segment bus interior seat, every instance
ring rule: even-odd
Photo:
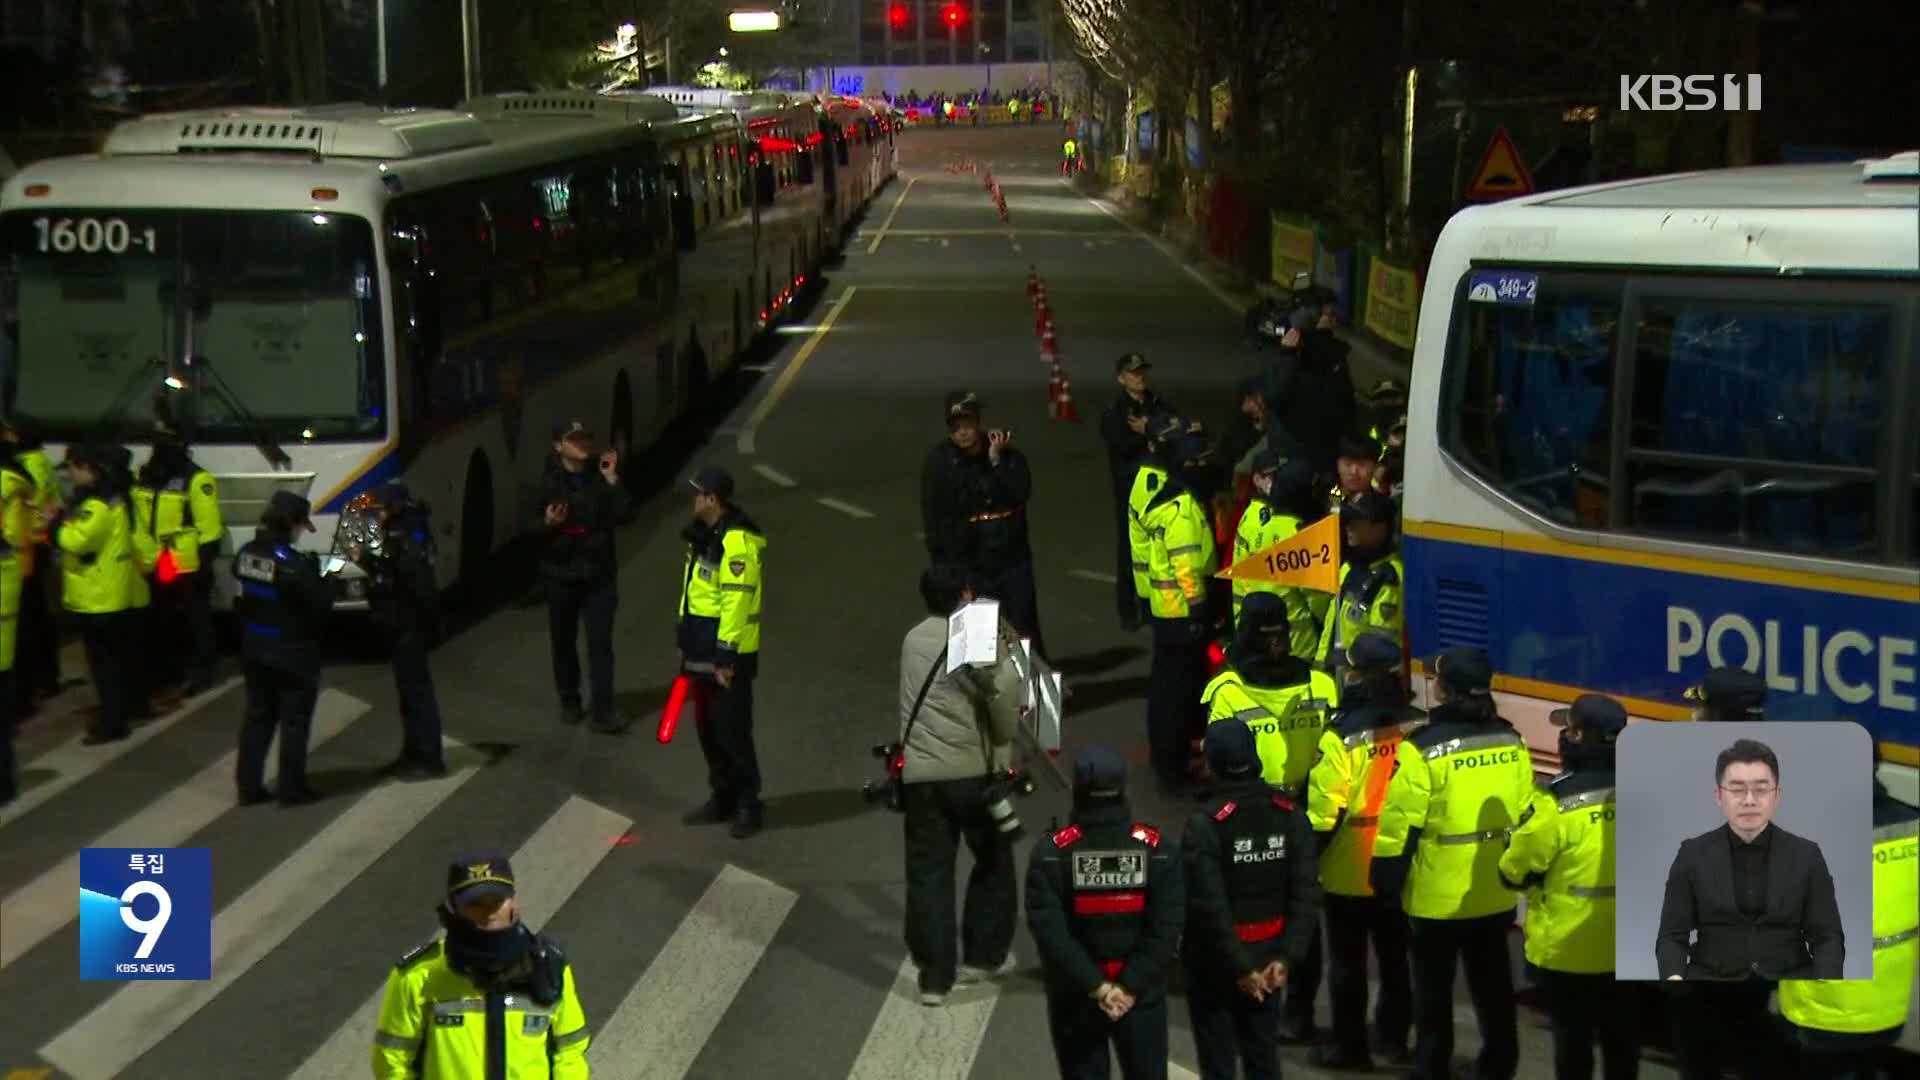
[[[1634,486],[1634,522],[1663,530],[1695,535],[1726,537],[1737,535],[1742,527],[1740,476],[1735,470],[1726,469],[1697,480],[1690,481],[1659,479],[1642,482]]]

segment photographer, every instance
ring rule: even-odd
[[[906,634],[901,648],[900,701],[903,752],[902,787],[907,876],[906,939],[918,970],[922,1005],[940,1006],[956,982],[976,982],[1010,972],[1017,910],[1017,883],[1011,847],[1018,830],[1017,818],[1004,817],[1003,787],[994,780],[1007,774],[1020,713],[1021,680],[1010,650],[1020,647],[1004,620],[996,662],[947,672],[948,617],[975,598],[961,569],[951,565],[935,565],[922,574],[921,589],[929,614]],[[954,881],[958,839],[964,837],[974,859],[962,920],[966,938],[956,950]]]

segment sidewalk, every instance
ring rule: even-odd
[[[1159,236],[1194,270],[1221,292],[1234,298],[1242,314],[1256,302],[1256,294],[1233,268],[1206,252],[1185,224],[1176,220],[1156,228],[1149,222],[1145,213],[1123,185],[1101,186],[1083,179],[1076,187],[1116,207],[1130,222],[1150,234]],[[1367,334],[1343,327],[1335,330],[1336,336],[1350,346],[1349,369],[1358,395],[1381,379],[1394,378],[1403,385],[1410,385],[1410,364],[1373,342]]]

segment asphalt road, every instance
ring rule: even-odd
[[[295,810],[233,808],[230,757],[242,702],[231,684],[110,748],[76,748],[81,687],[22,737],[26,795],[0,815],[0,1075],[161,1078],[364,1077],[373,998],[393,960],[429,936],[447,858],[486,845],[515,852],[529,917],[569,948],[595,1034],[595,1077],[943,1078],[1047,1076],[1052,1068],[1031,944],[1020,931],[1020,970],[1001,985],[961,991],[941,1010],[918,1006],[901,936],[900,820],[863,804],[857,789],[877,773],[867,748],[894,734],[898,637],[919,617],[916,479],[923,452],[943,435],[941,394],[964,386],[985,399],[990,424],[1011,429],[1036,468],[1033,526],[1044,628],[1072,688],[1067,742],[1108,741],[1143,763],[1145,639],[1121,634],[1112,613],[1109,501],[1095,419],[1113,392],[1112,359],[1128,349],[1148,353],[1163,391],[1209,421],[1224,421],[1234,380],[1256,369],[1226,298],[1149,238],[1056,179],[1056,132],[1045,128],[915,132],[903,139],[904,176],[878,198],[816,300],[692,457],[662,449],[651,464],[664,476],[714,461],[734,471],[740,501],[771,536],[757,727],[768,802],[767,831],[744,842],[678,820],[704,797],[704,769],[691,731],[663,747],[650,734],[669,679],[685,495],[659,489],[623,537],[618,682],[635,729],[616,737],[557,724],[540,608],[501,604],[448,643],[434,660],[456,773],[445,782],[375,785],[369,774],[399,746],[394,694],[384,666],[352,662],[329,670],[312,759],[323,802]],[[204,983],[91,983],[76,978],[75,851],[82,846],[210,847],[216,908],[214,978]],[[1029,263],[1045,276],[1083,424],[1051,421],[1024,283]],[[1005,188],[1011,221],[1001,226],[978,176],[946,171],[966,156],[991,165]],[[1021,809],[1035,832],[1065,810],[1065,790],[1046,780]],[[1162,804],[1141,785],[1136,813],[1176,834],[1188,808]],[[1550,1068],[1543,1022],[1525,1013],[1526,1077]],[[1194,1062],[1183,1007],[1173,1009],[1175,1076]],[[1475,1027],[1462,1004],[1459,1053],[1472,1053]],[[1290,1049],[1288,1075],[1320,1076]]]

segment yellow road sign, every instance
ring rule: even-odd
[[[1341,534],[1338,515],[1330,514],[1314,524],[1267,548],[1250,554],[1219,573],[1218,577],[1305,588],[1328,593],[1337,593],[1341,558]]]

